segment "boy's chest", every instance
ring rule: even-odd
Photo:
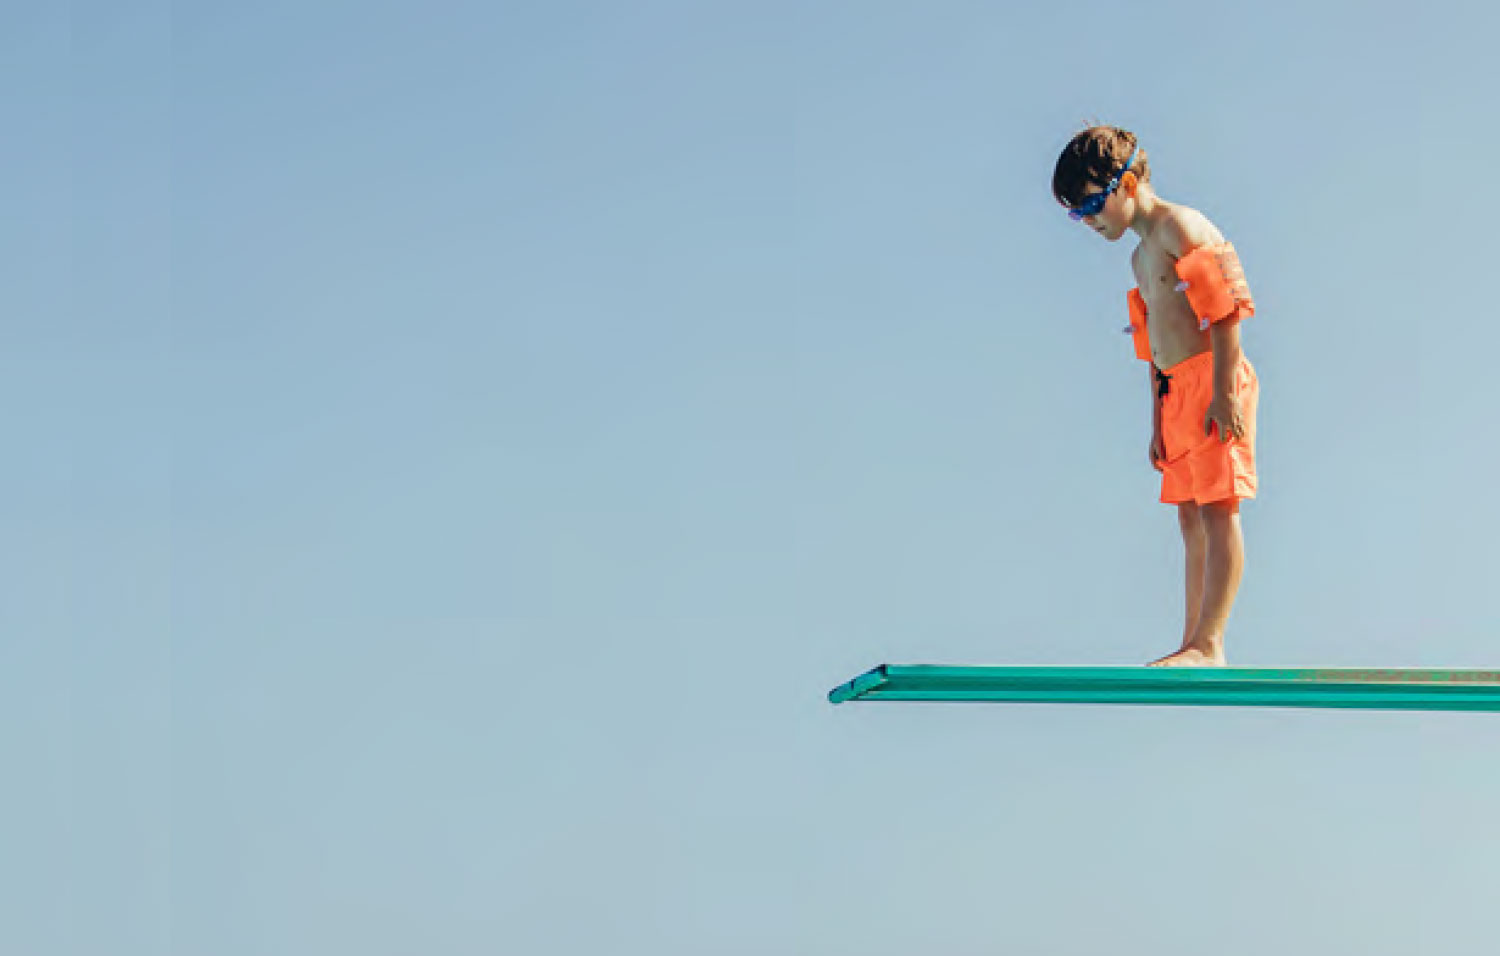
[[[1163,252],[1144,244],[1136,251],[1132,262],[1136,279],[1142,294],[1149,301],[1161,301],[1174,293],[1177,282],[1173,260]]]
[[[1144,245],[1133,255],[1132,265],[1137,283],[1147,308],[1147,321],[1154,361],[1161,367],[1168,367],[1201,350],[1203,334],[1185,295],[1177,290],[1179,279],[1176,272],[1176,261],[1164,251]]]

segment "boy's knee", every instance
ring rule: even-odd
[[[1208,502],[1199,506],[1201,516],[1205,521],[1225,520],[1239,514],[1239,498],[1227,498],[1219,501]]]
[[[1178,505],[1178,514],[1180,527],[1185,532],[1199,532],[1202,528],[1202,512],[1199,506],[1193,502],[1185,502]]]

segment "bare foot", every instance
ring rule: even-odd
[[[1186,647],[1174,653],[1152,662],[1146,666],[1157,667],[1223,667],[1227,663],[1221,648],[1215,651],[1204,650],[1196,647]]]

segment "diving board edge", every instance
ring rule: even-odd
[[[1131,667],[968,667],[882,664],[833,689],[827,696],[832,704],[854,701],[1008,702],[1343,708],[1419,710],[1500,711],[1500,670],[1389,668],[1165,668]]]

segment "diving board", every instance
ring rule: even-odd
[[[1481,670],[1318,668],[1267,669],[1243,668],[905,666],[881,665],[835,688],[827,695],[833,704],[864,701],[1015,702],[1479,711],[1500,711],[1500,671]]]

